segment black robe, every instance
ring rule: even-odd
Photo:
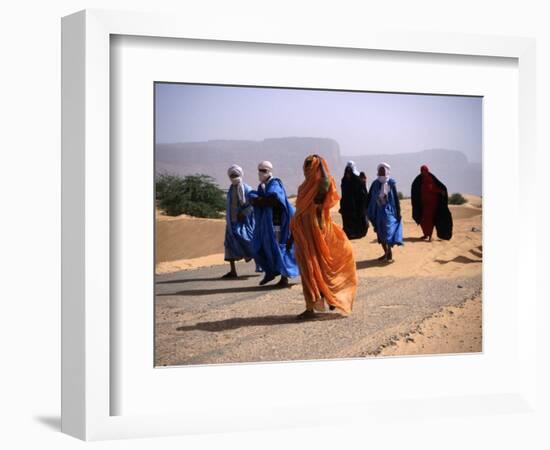
[[[448,194],[446,186],[432,174],[428,174],[431,176],[435,185],[443,191],[443,192],[438,195],[438,201],[434,220],[437,236],[443,240],[449,240],[452,238],[453,222],[451,213],[448,207]],[[420,173],[412,183],[411,192],[412,212],[414,221],[418,224],[420,224],[422,217],[421,182],[422,176]]]
[[[343,229],[349,240],[362,238],[367,234],[368,226],[368,222],[366,213],[367,199],[367,191],[360,179],[358,175],[352,174],[350,178],[343,177],[341,183],[341,187],[340,214],[342,215]]]

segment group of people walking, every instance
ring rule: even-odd
[[[303,166],[304,180],[297,191],[296,208],[290,203],[281,180],[273,175],[273,165],[267,160],[258,165],[259,186],[255,191],[243,181],[243,169],[236,164],[227,169],[231,184],[227,196],[225,247],[225,260],[229,262],[231,269],[223,278],[237,278],[235,262],[242,259],[256,262],[256,271],[265,274],[259,284],[264,285],[280,277],[277,286],[289,286],[289,278],[301,276],[306,309],[297,318],[302,319],[314,318],[317,311],[337,309],[346,316],[352,311],[357,288],[356,266],[350,240],[364,238],[371,222],[384,253],[378,260],[388,263],[393,261],[392,247],[403,244],[403,233],[400,203],[395,180],[389,176],[391,168],[387,163],[380,163],[377,168],[377,177],[367,190],[367,179],[363,172],[359,173],[353,160],[347,163],[341,183],[341,197],[338,193],[335,181],[324,158],[316,154],[306,157]],[[431,240],[435,226],[441,239],[450,239],[452,232],[452,219],[447,206],[447,191],[445,186],[422,165],[421,173],[412,184],[413,219],[423,228],[423,239]],[[343,228],[333,222],[330,210],[339,203],[343,224]]]

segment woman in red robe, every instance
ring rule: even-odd
[[[423,234],[422,238],[431,241],[434,227],[438,230],[438,238],[449,240],[452,235],[452,217],[448,209],[447,190],[444,184],[442,183],[431,173],[426,165],[421,165],[421,174],[417,176],[412,185],[411,196],[413,211],[413,218],[421,227]]]
[[[423,165],[421,168],[421,175],[422,179],[421,186],[422,216],[420,223],[423,233],[423,237],[421,238],[431,241],[434,227],[435,225],[435,215],[437,210],[439,195],[442,191],[437,187],[433,181],[427,166]]]

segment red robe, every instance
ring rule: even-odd
[[[422,174],[421,190],[422,212],[422,216],[420,224],[424,235],[430,237],[433,233],[435,219],[438,203],[438,195],[443,191],[435,185],[432,178],[429,173]]]

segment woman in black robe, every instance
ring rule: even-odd
[[[366,215],[367,195],[367,191],[361,180],[353,162],[348,161],[341,183],[340,213],[342,217],[343,225],[343,229],[349,240],[363,238],[367,233],[368,227],[368,223]]]
[[[363,195],[365,200],[365,205],[364,203],[365,211],[365,215],[368,208],[369,199],[369,195],[367,185],[367,178],[366,173],[362,171],[359,175],[360,180],[362,184]],[[368,216],[366,217],[367,221],[367,228],[368,226]]]

